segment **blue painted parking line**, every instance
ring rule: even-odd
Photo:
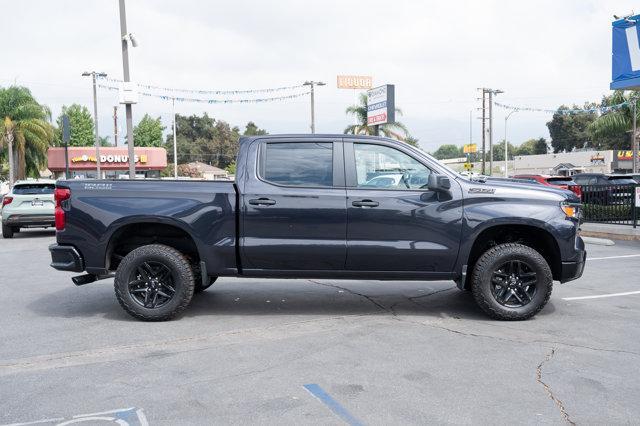
[[[331,411],[342,419],[348,424],[352,426],[362,426],[363,424],[346,410],[346,409],[328,394],[317,384],[307,384],[302,386],[315,397],[328,407]]]

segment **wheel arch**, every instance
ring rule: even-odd
[[[137,247],[150,244],[163,244],[174,248],[187,256],[192,262],[196,263],[203,259],[201,251],[195,239],[182,223],[169,219],[166,220],[154,218],[153,221],[142,219],[123,223],[113,229],[106,244],[105,257],[105,269],[110,270],[116,269],[121,259]]]
[[[560,280],[562,266],[560,248],[551,231],[541,224],[525,224],[517,223],[501,223],[489,225],[478,231],[468,243],[466,256],[462,256],[462,264],[467,266],[459,285],[463,288],[470,289],[470,276],[479,257],[490,248],[496,245],[509,242],[522,244],[531,247],[543,256],[551,269],[554,280]]]

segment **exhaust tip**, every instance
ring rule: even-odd
[[[80,286],[91,283],[96,281],[97,279],[96,275],[90,274],[86,274],[78,276],[72,277],[72,281],[76,286]]]

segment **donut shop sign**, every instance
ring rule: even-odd
[[[116,154],[111,154],[107,155],[100,155],[100,164],[113,164],[128,163],[129,158],[127,154],[122,155]],[[87,162],[96,162],[96,157],[92,155],[82,154],[84,155],[72,157],[71,160],[72,163]],[[147,162],[147,154],[143,154],[139,156],[137,155],[134,156],[135,163],[146,164]]]

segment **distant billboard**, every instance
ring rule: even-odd
[[[640,88],[640,46],[637,20],[640,19],[640,15],[636,15],[617,20],[612,23],[612,81],[609,87],[613,90],[618,89],[623,89]]]
[[[373,84],[373,78],[370,76],[346,75],[337,75],[337,88],[342,89],[368,89],[372,88]]]
[[[395,86],[388,84],[374,88],[367,91],[367,125],[371,126],[376,125],[395,122]]]

